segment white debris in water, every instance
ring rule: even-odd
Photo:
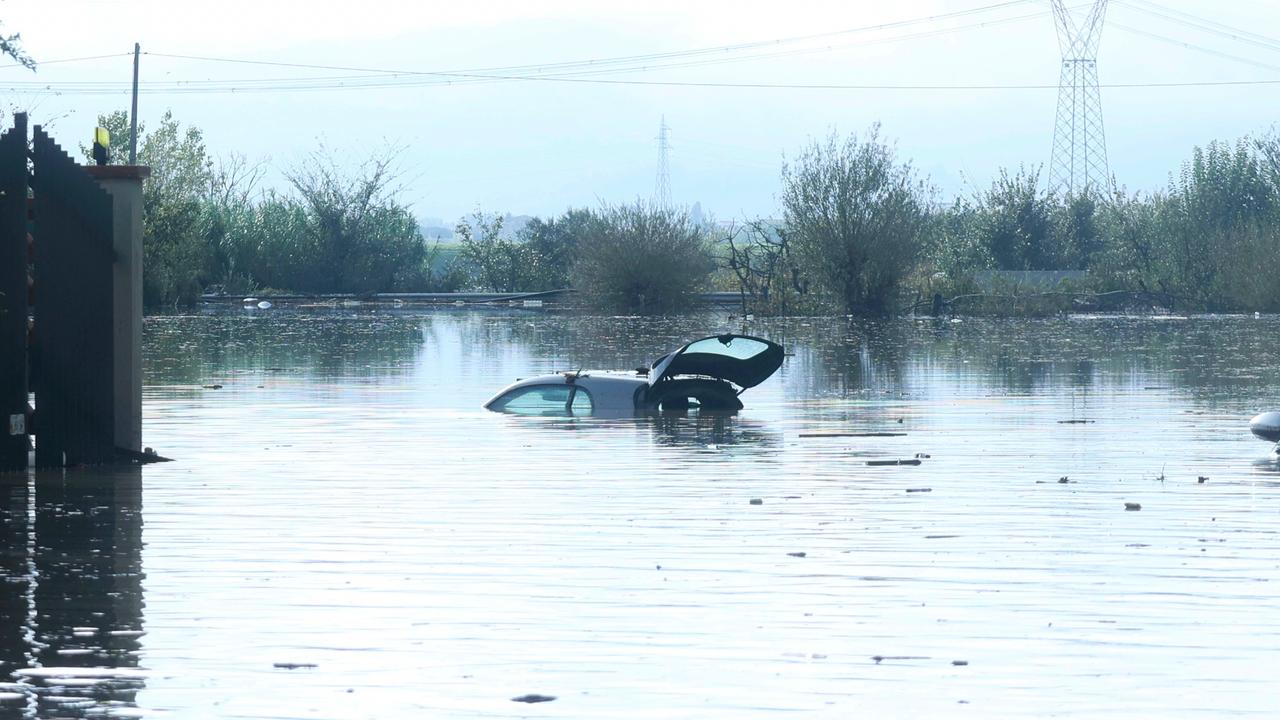
[[[257,303],[257,307],[260,309],[269,309],[273,307],[273,304],[268,301],[264,300]]]

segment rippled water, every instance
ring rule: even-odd
[[[775,377],[744,395],[746,410],[736,418],[536,419],[491,415],[479,405],[514,377],[578,367],[635,367],[696,336],[744,328],[723,314],[672,320],[576,317],[507,311],[277,311],[148,318],[144,441],[177,462],[129,471],[0,476],[5,538],[0,612],[0,716],[240,718],[557,717],[571,718],[934,717],[1214,717],[1280,714],[1275,671],[1280,626],[1280,471],[1267,445],[1248,436],[1246,422],[1257,410],[1280,407],[1280,318],[1226,318],[852,323],[844,320],[753,321],[745,330],[783,342],[792,354]],[[537,705],[511,701],[531,693],[557,698]],[[920,456],[921,466],[868,466]]]

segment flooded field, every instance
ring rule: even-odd
[[[1268,445],[1248,436],[1247,422],[1258,410],[1280,408],[1280,318],[1081,318],[861,324],[839,319],[741,322],[721,314],[670,320],[577,317],[512,311],[275,310],[147,319],[144,442],[177,461],[136,470],[5,477],[0,635],[0,717],[344,718],[1275,717],[1280,711],[1274,665],[1280,643],[1280,470]],[[479,406],[515,377],[556,370],[637,367],[700,335],[742,330],[782,342],[791,354],[775,377],[742,395],[747,408],[735,418],[666,417],[626,420],[501,417]],[[919,459],[920,465],[869,466],[870,461]]]

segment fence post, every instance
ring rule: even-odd
[[[136,452],[142,451],[141,372],[141,355],[143,300],[142,266],[143,260],[143,182],[150,174],[150,168],[145,166],[87,166],[86,170],[111,197],[113,209],[112,245],[114,253],[112,286],[114,375],[113,382],[115,440],[117,447]]]

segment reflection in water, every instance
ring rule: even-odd
[[[652,430],[655,444],[669,446],[685,446],[708,449],[718,449],[731,447],[761,449],[779,448],[782,444],[782,434],[768,424],[743,418],[736,415],[714,414],[701,415],[693,413],[686,416],[660,414],[646,419]]]
[[[16,473],[2,476],[4,497],[4,594],[0,611],[4,633],[0,638],[0,655],[5,673],[19,682],[3,686],[7,704],[24,707],[38,717],[98,717],[132,707],[143,684],[137,670],[143,621],[141,470],[135,467],[108,471],[68,470],[64,472]]]

